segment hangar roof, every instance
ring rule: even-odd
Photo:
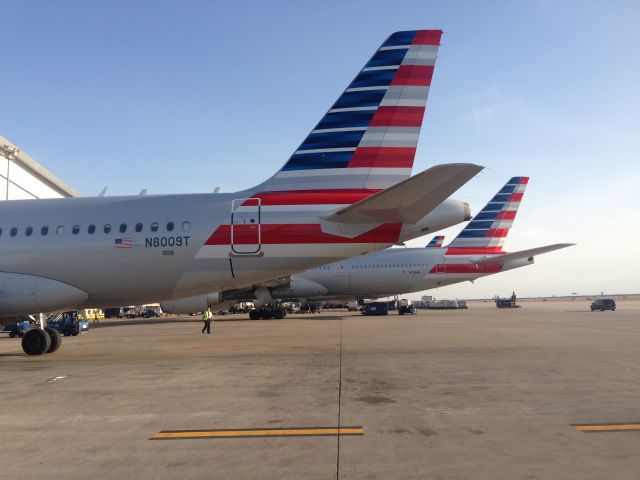
[[[37,162],[26,153],[17,147],[11,142],[0,134],[0,156],[8,157],[6,156],[11,151],[11,160],[19,165],[29,173],[57,192],[64,197],[78,197],[83,195],[78,191],[56,176],[51,172]]]

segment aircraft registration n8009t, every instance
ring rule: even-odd
[[[81,198],[8,201],[0,203],[0,315],[6,323],[21,315],[65,309],[135,304],[175,299],[246,286],[379,249],[464,221],[469,217],[468,204],[447,198],[482,169],[474,164],[438,165],[410,178],[441,34],[441,30],[401,31],[388,37],[276,175],[258,186],[235,193]],[[31,348],[23,342],[26,353],[42,353],[42,342]],[[45,351],[56,349],[44,341]]]

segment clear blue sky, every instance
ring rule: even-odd
[[[532,178],[517,220],[505,247],[510,250],[568,241],[579,246],[540,257],[536,266],[436,292],[439,296],[477,296],[509,293],[514,289],[523,295],[604,292],[640,292],[640,210],[638,206],[640,174],[640,2],[631,1],[422,1],[226,2],[200,1],[68,1],[0,0],[2,19],[0,93],[0,132],[85,195],[95,195],[107,184],[111,195],[136,193],[145,186],[152,193],[207,192],[218,184],[225,192],[245,188],[264,180],[280,167],[381,42],[392,31],[420,28],[445,29],[414,172],[438,163],[468,161],[484,165],[488,169],[457,194],[477,211],[508,177],[525,174]]]

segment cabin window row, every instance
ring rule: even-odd
[[[404,268],[419,267],[423,267],[427,264],[420,264],[381,264],[373,265],[375,264],[365,265],[355,265],[351,267],[354,269],[368,269],[391,268]]]
[[[103,224],[102,229],[103,233],[108,234],[112,232],[127,233],[129,230],[129,225],[126,223],[122,223],[114,226],[111,224]],[[149,226],[149,231],[154,232],[160,231],[161,227],[160,222],[152,222]],[[169,221],[164,227],[167,232],[173,232],[176,228],[175,222]],[[144,228],[144,224],[139,222],[132,226],[133,230],[137,233],[143,232]],[[87,233],[93,235],[99,228],[95,224],[87,225]],[[34,227],[29,226],[24,229],[24,235],[30,238],[34,233]],[[181,226],[183,232],[190,232],[191,225],[189,221],[184,221]],[[81,226],[76,224],[71,227],[71,234],[78,235],[81,231]],[[50,230],[49,226],[41,226],[39,235],[44,236],[48,235]],[[57,235],[63,235],[66,229],[62,224],[54,228]],[[17,236],[19,231],[18,227],[13,227],[9,229],[9,236],[13,237]],[[3,233],[3,229],[0,227],[0,237]]]

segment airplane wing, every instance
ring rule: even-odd
[[[533,257],[533,256],[557,250],[575,245],[571,243],[564,243],[562,244],[556,244],[515,252],[507,253],[503,255],[497,255],[484,259],[473,262],[478,265],[481,265],[499,263],[506,263],[506,262],[523,258]]]
[[[414,224],[439,205],[484,168],[478,165],[461,163],[437,165],[401,182],[340,210],[323,217],[325,221],[351,224],[372,224],[394,222]]]

